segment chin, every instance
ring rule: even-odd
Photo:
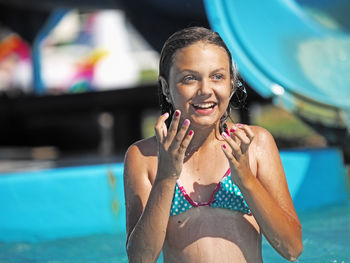
[[[191,125],[198,128],[209,128],[216,127],[218,124],[220,120],[220,118],[212,118],[202,117],[198,118],[197,116],[193,118],[191,118]]]

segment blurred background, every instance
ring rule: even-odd
[[[109,0],[80,2],[73,0],[49,1],[37,0],[30,3],[20,0],[0,1],[0,159],[5,160],[69,161],[76,160],[83,161],[104,158],[120,159],[129,145],[136,140],[153,135],[153,123],[159,114],[157,89],[158,59],[162,44],[171,33],[187,26],[215,27],[215,18],[210,25],[203,1],[160,1],[154,0],[136,1]],[[237,121],[264,126],[272,132],[280,148],[316,147],[335,146],[341,148],[347,161],[349,161],[349,148],[348,117],[344,116],[343,109],[330,100],[326,102],[315,100],[307,91],[310,84],[305,85],[291,93],[295,100],[294,105],[308,104],[295,110],[277,100],[279,87],[283,90],[282,83],[269,84],[270,93],[266,93],[261,87],[265,85],[249,78],[250,73],[240,72],[249,93],[245,109],[235,111]],[[344,2],[339,8],[333,0],[331,9],[325,0],[323,5],[300,0],[299,4],[309,18],[331,30],[349,32],[349,19],[345,13]],[[349,42],[344,42],[342,63],[348,65],[337,69],[344,77],[349,66]],[[348,87],[349,81],[338,74],[337,81]],[[336,90],[337,85],[330,85],[326,88]],[[349,103],[349,93],[346,88],[346,98]],[[11,169],[2,164],[1,170]],[[325,75],[320,71],[310,73]],[[272,57],[280,54],[266,54]],[[238,62],[238,68],[245,68]],[[305,46],[304,51],[310,53]]]
[[[128,146],[137,140],[153,135],[153,126],[159,114],[157,82],[159,53],[165,40],[174,32],[187,26],[205,26],[219,32],[231,51],[248,96],[245,107],[236,110],[232,116],[234,121],[265,127],[273,134],[279,148],[293,202],[303,225],[304,252],[298,262],[350,262],[348,247],[350,235],[350,176],[350,2],[346,0],[190,0],[31,0],[0,0],[0,262],[75,262],[128,262],[125,250],[125,213],[123,179],[123,157]],[[286,262],[263,240],[263,249],[265,262]]]

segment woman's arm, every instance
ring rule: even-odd
[[[141,154],[137,146],[134,145],[129,148],[125,159],[124,178],[125,198],[126,202],[127,232],[127,251],[129,262],[155,262],[162,248],[165,237],[166,229],[170,212],[170,206],[175,185],[176,180],[167,179],[158,180],[156,178],[152,186],[145,165],[142,161],[144,158]]]
[[[151,184],[149,166],[147,163],[150,160],[140,152],[140,146],[134,145],[129,148],[125,157],[124,180],[126,206],[127,226],[127,252],[130,262],[155,262],[159,255],[164,242],[170,211],[171,203],[176,182],[181,173],[185,151],[192,137],[192,133],[186,135],[187,130],[189,125],[189,121],[185,122],[178,131],[180,116],[180,111],[174,117],[168,132],[164,122],[168,116],[163,114],[159,119],[155,127],[157,143],[153,143],[153,148],[158,147],[158,153],[157,172],[153,185]],[[151,147],[145,143],[141,146],[144,148]],[[155,153],[157,149],[153,149]]]
[[[300,223],[296,213],[294,207],[288,188],[285,175],[276,144],[271,134],[266,130],[255,126],[252,130],[249,126],[243,125],[234,132],[232,136],[225,139],[233,150],[223,149],[230,162],[231,170],[236,171],[233,175],[246,201],[261,229],[263,233],[272,246],[285,258],[291,261],[296,260],[302,251],[302,232]],[[249,167],[249,154],[254,154],[257,161],[257,177],[253,175]],[[254,137],[254,144],[252,142]]]

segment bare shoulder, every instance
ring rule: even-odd
[[[249,126],[250,130],[253,132],[254,136],[250,151],[250,154],[252,154],[256,160],[258,167],[258,176],[260,179],[265,178],[271,179],[271,176],[275,175],[275,171],[276,172],[281,175],[284,174],[283,168],[280,157],[278,148],[272,135],[268,130],[262,127],[256,126]]]
[[[260,126],[250,125],[249,126],[250,128],[253,132],[255,136],[255,140],[256,139],[259,141],[263,141],[263,142],[267,140],[274,140],[272,134],[266,129]]]
[[[275,141],[271,133],[266,129],[262,127],[252,125],[248,127],[252,130],[254,134],[254,138],[253,142],[254,148],[259,152],[256,152],[257,154],[272,150],[273,151],[278,151]]]
[[[155,136],[144,139],[143,139],[132,144],[128,149],[126,153],[126,158],[131,158],[135,157],[139,159],[140,158],[144,158],[157,156],[157,142]]]
[[[137,176],[138,177],[142,176],[149,177],[153,174],[154,168],[156,164],[157,150],[157,142],[155,137],[150,137],[136,142],[129,147],[125,155],[124,164],[124,176],[131,177]]]
[[[279,150],[271,133],[267,129],[257,126],[250,126],[254,134],[253,152],[258,164],[258,178],[263,181],[276,181],[285,180],[284,171],[279,152]]]

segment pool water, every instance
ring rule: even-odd
[[[128,262],[125,252],[125,233],[117,235],[108,234],[94,235],[79,238],[63,239],[33,243],[22,242],[10,243],[0,243],[0,263],[91,263]],[[302,263],[350,263],[350,199],[346,203],[321,209],[304,212],[300,212],[299,215],[303,228],[303,236],[304,250],[297,262]],[[276,253],[269,245],[264,239],[263,246],[264,263],[274,263],[287,262]]]
[[[305,212],[298,213],[300,218],[303,230],[303,241],[304,249],[302,254],[297,261],[300,263],[350,263],[350,200],[349,200],[343,204]],[[268,245],[267,241],[263,241],[264,262],[289,262],[283,259]]]

